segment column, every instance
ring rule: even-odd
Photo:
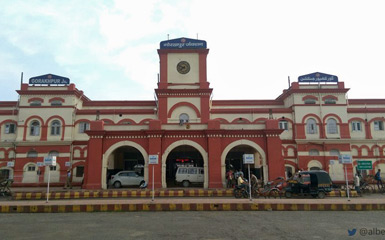
[[[269,180],[272,180],[278,177],[284,177],[285,175],[285,171],[284,162],[282,154],[282,143],[278,133],[266,133],[266,155],[267,159]]]
[[[84,188],[87,189],[101,189],[102,187],[101,183],[102,173],[103,151],[102,152],[103,146],[103,136],[99,136],[91,135],[88,144],[88,148],[87,163],[85,164],[84,183]]]
[[[154,175],[154,188],[161,188],[162,186],[161,180],[162,174],[162,163],[161,140],[161,136],[163,136],[159,133],[153,133],[149,135],[149,155],[158,155],[158,164],[154,164],[148,165],[148,188],[152,190],[152,185],[153,177]],[[148,159],[146,161],[148,164]],[[153,169],[154,167],[154,171],[153,173]]]
[[[223,188],[224,186],[222,180],[222,176],[221,171],[222,173],[221,156],[222,151],[221,142],[221,134],[217,133],[211,133],[209,134],[208,135],[208,181],[209,179],[208,186],[210,188]]]

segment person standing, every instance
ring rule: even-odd
[[[358,173],[356,173],[355,176],[354,181],[355,189],[358,195],[359,194],[361,197],[360,184],[360,178]]]
[[[375,179],[377,182],[377,186],[379,190],[380,188],[380,183],[381,185],[381,189],[383,189],[383,184],[381,178],[381,169],[378,169],[377,173],[375,175]]]
[[[256,176],[252,173],[251,176],[250,180],[251,182],[251,186],[252,190],[257,189],[258,189],[258,180]]]
[[[64,188],[65,190],[68,186],[71,190],[72,189],[71,176],[71,172],[68,168],[67,173],[66,183]]]
[[[231,188],[235,187],[233,185],[234,173],[232,169],[229,169],[227,173],[227,188]]]

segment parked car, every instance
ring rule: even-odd
[[[140,176],[137,172],[133,171],[121,171],[111,177],[110,185],[114,186],[115,188],[119,188],[123,186],[138,186],[138,187],[143,183],[145,182],[143,176]]]
[[[203,183],[204,181],[204,171],[203,167],[180,167],[177,169],[176,176],[176,182],[178,183],[182,183],[183,187],[189,187],[191,183],[192,184]]]

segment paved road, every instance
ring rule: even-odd
[[[15,239],[37,239],[41,240],[48,239],[95,239],[155,239],[159,240],[180,239],[186,240],[193,239],[329,239],[353,239],[348,234],[348,229],[357,229],[354,239],[379,239],[385,239],[385,213],[380,211],[360,212],[279,212],[266,211],[262,212],[134,212],[106,213],[70,213],[48,214],[0,214],[0,235],[2,240]],[[365,234],[365,228],[368,234],[373,231],[379,235],[360,236],[360,232]]]

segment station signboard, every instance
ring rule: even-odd
[[[371,161],[363,160],[358,160],[357,163],[357,169],[360,170],[371,170],[373,169],[372,164],[372,162]]]
[[[254,154],[244,154],[243,157],[243,163],[246,164],[254,164]]]

